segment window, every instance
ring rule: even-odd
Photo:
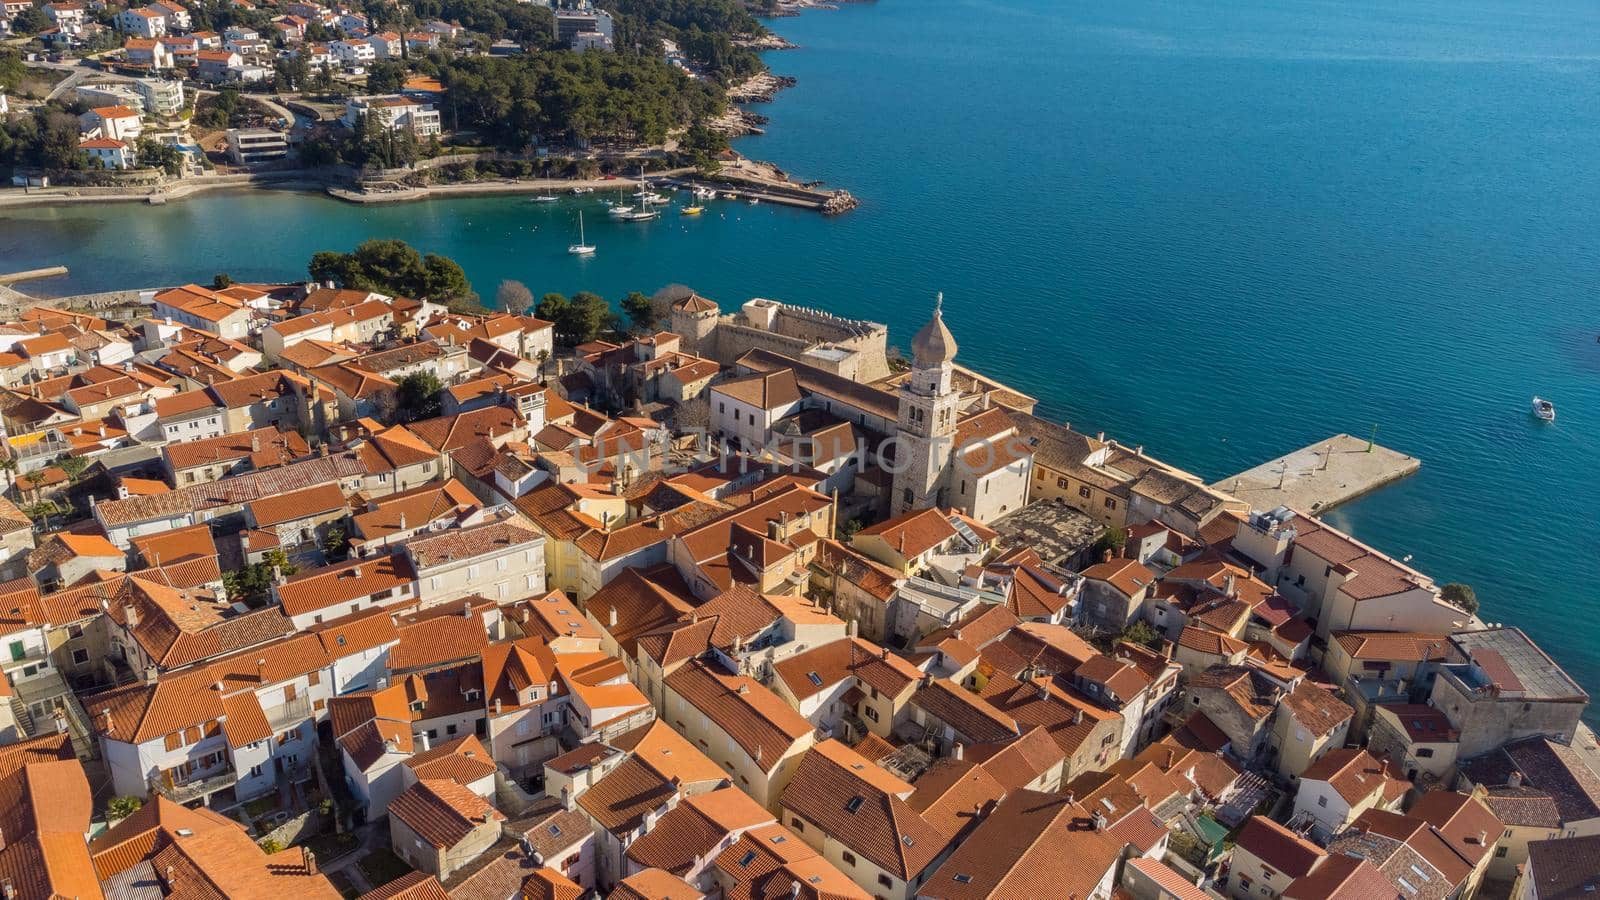
[[[165,741],[165,750],[170,751],[178,749],[183,746],[183,737],[181,732],[175,732],[167,735]]]
[[[87,650],[82,648],[72,650],[72,660],[74,665],[81,665],[86,664],[89,660],[89,654]]]
[[[1416,751],[1419,758],[1429,758],[1433,757],[1434,753],[1433,749],[1429,748],[1420,748]]]
[[[1506,846],[1499,846],[1496,851],[1496,858],[1505,858],[1509,848]]]
[[[81,638],[84,633],[82,625],[78,624],[72,624],[68,626],[68,631],[69,639]]]
[[[843,862],[851,866],[855,866],[857,861],[853,854],[848,851],[843,851],[842,856]]]
[[[791,817],[791,829],[798,833],[803,833],[805,829],[802,821],[796,817]]]
[[[877,880],[880,885],[887,888],[893,888],[894,882],[890,876],[884,874],[880,874]]]
[[[1081,498],[1088,499],[1091,497],[1091,489],[1087,486],[1079,486],[1078,493]]]
[[[864,706],[863,709],[864,716],[874,722],[879,722],[879,715],[875,708],[868,706]]]
[[[1110,497],[1104,498],[1104,505],[1106,509],[1115,510],[1117,507],[1116,500]]]
[[[1327,804],[1327,796],[1318,796],[1318,806],[1326,808]]]

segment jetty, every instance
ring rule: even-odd
[[[68,267],[58,265],[42,268],[6,273],[0,273],[0,285],[10,285],[27,281],[62,276],[69,274]]]
[[[1348,434],[1338,434],[1216,482],[1211,486],[1249,503],[1255,509],[1267,510],[1286,506],[1314,515],[1320,515],[1341,504],[1415,473],[1421,466],[1420,459]]]

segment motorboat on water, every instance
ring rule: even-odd
[[[584,229],[583,213],[580,210],[579,214],[580,236],[579,242],[569,245],[568,250],[569,254],[584,256],[593,255],[597,249],[594,245],[587,244]]]
[[[694,187],[693,194],[696,200],[707,200],[716,199],[717,193],[715,190],[703,187]]]
[[[1556,418],[1556,413],[1554,405],[1551,401],[1535,396],[1532,400],[1532,411],[1535,417],[1546,422],[1554,422]]]
[[[684,216],[698,216],[704,212],[704,207],[695,205],[697,206],[688,206],[684,207],[680,210],[680,214]]]
[[[594,193],[594,187],[576,187],[571,190],[574,195],[585,195]]]

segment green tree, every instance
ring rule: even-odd
[[[604,298],[592,292],[582,291],[572,296],[564,322],[557,322],[558,330],[564,327],[572,344],[579,344],[593,340],[601,334],[614,328],[616,324],[616,316]]]
[[[641,333],[650,331],[658,324],[659,316],[657,310],[649,297],[638,291],[629,293],[620,303],[622,310],[629,320],[634,331]]]
[[[13,47],[7,46],[0,46],[0,93],[10,94],[15,92],[18,87],[27,76],[27,70],[20,51]]]
[[[407,78],[407,70],[404,62],[397,60],[379,60],[368,68],[367,89],[370,94],[389,94],[399,92]]]
[[[344,529],[338,526],[333,526],[327,531],[323,543],[323,551],[326,557],[331,560],[342,560],[347,556],[349,545],[348,537]]]
[[[1109,552],[1114,556],[1120,555],[1126,545],[1127,533],[1123,528],[1112,526],[1105,529],[1095,543],[1092,550],[1097,559]]]
[[[397,295],[445,301],[472,296],[470,286],[461,267],[449,258],[432,254],[424,256],[403,241],[392,239],[374,239],[363,242],[351,254],[325,250],[314,254],[307,267],[312,280],[333,282],[343,287],[368,290]]]
[[[50,28],[53,23],[46,13],[40,7],[34,6],[26,9],[12,20],[13,29],[19,34],[37,34]]]
[[[213,279],[213,289],[219,291],[229,287],[233,284],[233,279],[226,273],[217,273]]]
[[[89,462],[85,457],[65,456],[57,460],[56,464],[67,474],[72,482],[76,483],[88,466]]]
[[[108,818],[121,819],[126,818],[141,808],[143,804],[143,799],[135,796],[117,796],[108,801],[106,810]]]
[[[404,376],[397,384],[397,398],[400,418],[404,421],[417,421],[438,416],[441,410],[439,395],[443,388],[439,379],[432,371],[424,370]]]
[[[136,146],[137,160],[141,168],[160,168],[170,176],[180,176],[183,170],[183,158],[181,153],[175,146],[149,139],[140,139]]]
[[[1463,583],[1448,583],[1440,589],[1441,596],[1445,601],[1469,614],[1475,615],[1479,608],[1479,602],[1474,590],[1471,586]]]
[[[522,282],[513,280],[502,280],[496,292],[496,303],[498,307],[506,312],[516,315],[524,315],[533,305],[533,297],[531,292]]]
[[[1163,644],[1162,635],[1158,632],[1147,622],[1139,620],[1123,632],[1120,639],[1126,641],[1159,650]]]
[[[859,518],[852,518],[845,521],[839,528],[839,534],[838,539],[842,542],[848,543],[855,535],[863,529],[864,525]]]
[[[563,294],[552,292],[543,295],[535,307],[535,315],[539,318],[553,323],[557,338],[565,343],[573,343],[568,330],[571,315],[572,301]]]

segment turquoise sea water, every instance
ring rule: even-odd
[[[47,287],[59,293],[205,279],[224,269],[237,278],[297,278],[309,253],[388,235],[458,259],[485,295],[503,278],[520,278],[534,290],[623,292],[683,281],[731,307],[757,294],[885,321],[903,343],[925,319],[938,289],[965,361],[1042,398],[1041,413],[1138,443],[1211,479],[1224,476],[1337,431],[1368,434],[1425,460],[1420,475],[1330,514],[1330,521],[1441,579],[1474,583],[1490,620],[1519,623],[1591,692],[1599,688],[1600,453],[1594,442],[1600,417],[1600,173],[1600,5],[1590,0],[1354,0],[1117,0],[883,0],[773,23],[804,49],[769,57],[800,84],[767,107],[769,134],[740,143],[746,153],[850,188],[865,205],[838,220],[766,206],[720,203],[700,219],[616,226],[588,205],[593,260],[569,258],[575,205],[542,207],[512,197],[365,208],[299,195],[212,196],[164,205],[0,211],[0,258],[7,268],[66,262],[74,274]],[[1535,392],[1559,404],[1559,424],[1539,427],[1527,412]]]

